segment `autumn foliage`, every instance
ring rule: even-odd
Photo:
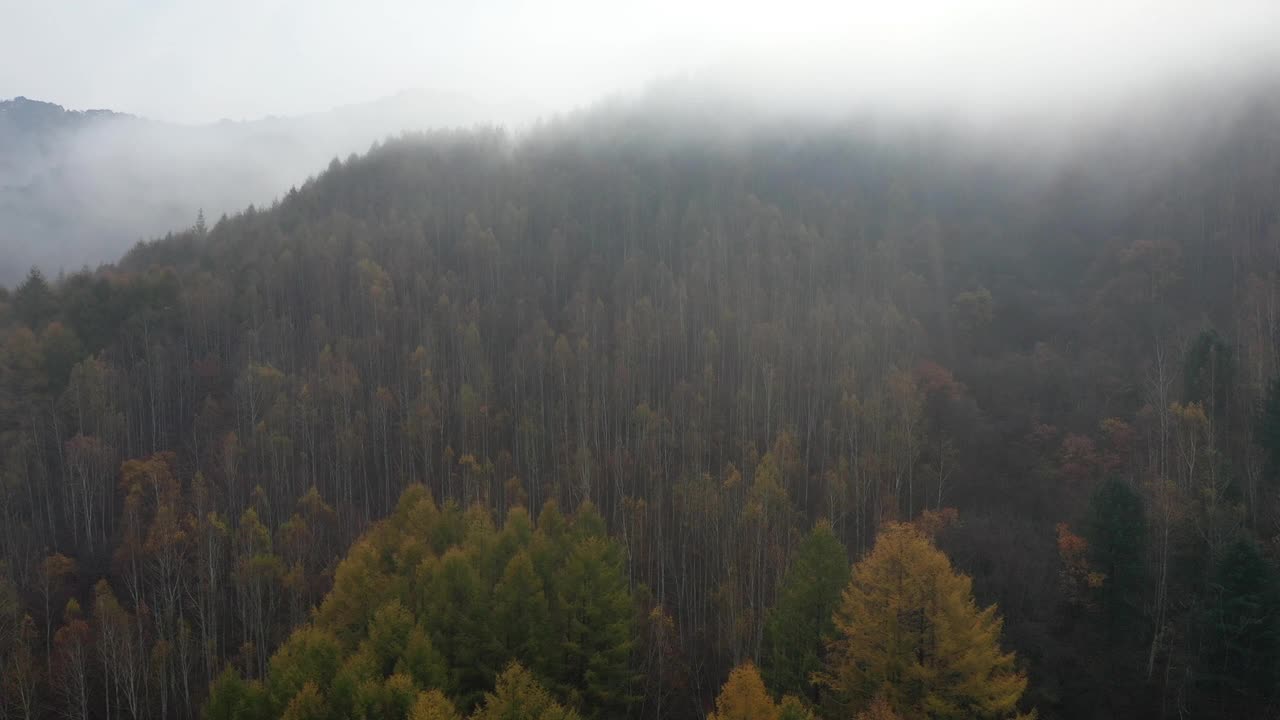
[[[1018,714],[1018,703],[1027,685],[1026,675],[1017,669],[1015,656],[1000,647],[1001,621],[994,606],[983,609],[975,605],[970,578],[954,571],[946,556],[915,528],[904,523],[884,526],[871,552],[857,564],[834,617],[838,636],[831,642],[827,669],[821,678],[839,705],[855,712],[869,711],[879,695],[903,718],[1009,718]]]

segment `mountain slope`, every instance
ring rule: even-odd
[[[114,260],[138,240],[155,238],[172,229],[192,226],[201,208],[211,219],[253,204],[268,204],[334,157],[368,149],[371,143],[408,130],[528,120],[528,112],[513,105],[489,106],[455,94],[411,91],[370,103],[302,116],[195,126],[174,125],[107,111],[70,111],[53,104],[20,98],[0,102],[0,272],[0,283],[13,284],[35,263],[50,275]]]
[[[959,569],[971,574],[979,605],[999,604],[1006,642],[1026,663],[1029,702],[1046,717],[1142,717],[1178,701],[1202,716],[1264,716],[1278,699],[1264,680],[1280,661],[1265,643],[1247,644],[1231,628],[1270,627],[1280,484],[1252,430],[1275,388],[1280,332],[1280,112],[1264,94],[1185,138],[1177,153],[1105,135],[1083,138],[1053,161],[949,128],[731,122],[732,106],[709,118],[626,104],[554,123],[515,140],[495,130],[406,136],[331,167],[274,204],[137,247],[115,266],[49,286],[32,277],[6,298],[0,381],[5,483],[0,484],[0,550],[46,634],[76,617],[52,613],[100,579],[133,593],[133,613],[155,612],[146,639],[166,651],[198,626],[207,655],[160,654],[158,687],[175,694],[233,663],[252,678],[331,582],[334,559],[411,484],[423,484],[439,502],[492,508],[594,505],[624,551],[629,584],[650,593],[656,690],[628,712],[696,716],[732,665],[762,655],[763,625],[801,536],[821,517],[856,559],[887,520],[921,518]],[[37,563],[45,546],[75,558],[80,570],[64,582],[47,579],[65,562]],[[1237,582],[1238,567],[1267,569],[1257,583]],[[1252,684],[1228,687],[1203,680],[1238,675]]]

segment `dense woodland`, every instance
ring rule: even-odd
[[[1261,92],[1257,100],[1169,115],[1164,135],[1096,129],[1053,156],[930,126],[887,129],[876,122],[739,124],[641,105],[598,109],[512,137],[492,129],[404,137],[332,165],[276,203],[140,245],[115,265],[53,279],[35,273],[0,297],[0,718],[142,718],[904,718],[1277,717],[1280,695],[1280,102]]]

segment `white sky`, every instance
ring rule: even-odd
[[[671,75],[710,74],[804,91],[872,99],[970,106],[1092,102],[1140,85],[1189,73],[1203,76],[1236,66],[1275,67],[1280,63],[1280,0],[1022,0],[840,2],[727,0],[698,3],[687,0],[546,0],[539,2],[515,0],[306,0],[0,0],[0,99],[22,94],[77,109],[103,107],[169,120],[196,122],[303,113],[382,97],[410,87],[460,91],[485,102],[528,101],[544,108],[567,109]]]

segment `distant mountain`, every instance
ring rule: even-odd
[[[266,205],[326,166],[332,158],[366,150],[372,143],[406,131],[523,122],[533,114],[513,105],[489,105],[458,94],[414,90],[375,101],[307,115],[194,126],[172,124],[105,110],[78,111],[23,97],[0,101],[0,284],[11,285],[34,264],[49,274],[114,260],[136,242],[192,225],[201,208],[210,220],[253,204]]]

